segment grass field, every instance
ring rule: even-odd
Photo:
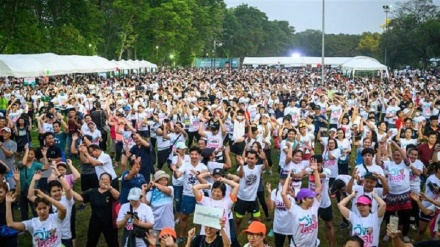
[[[82,247],[86,245],[89,217],[91,213],[90,205],[88,205],[85,210],[81,211],[77,210],[76,226],[77,232],[76,247]],[[333,203],[333,214],[334,218],[333,223],[335,230],[335,246],[343,246],[344,241],[349,237],[349,229],[339,230],[339,225],[342,223],[341,216],[337,207],[336,199],[332,199]],[[321,219],[319,222],[319,231],[318,235],[323,247],[330,246],[327,238],[325,224]],[[278,175],[274,172],[271,177],[267,172],[264,176],[264,182],[269,182],[272,184],[272,188],[275,188],[278,183]],[[27,233],[19,237],[19,246],[32,246],[31,237],[29,233]],[[276,150],[272,150],[272,154],[274,166],[272,171],[277,171],[279,156]],[[239,234],[239,243],[243,245],[248,242],[245,234]],[[33,131],[32,136],[34,147],[38,147],[37,136]],[[102,247],[107,246],[104,239],[103,235],[101,235],[100,241],[98,246]],[[274,242],[273,237],[267,237],[270,246],[274,247]],[[269,232],[272,226],[272,221],[268,222],[264,221]],[[380,238],[382,239],[385,230],[385,224],[382,224]],[[14,210],[15,219],[20,219],[20,214],[18,210]],[[79,181],[75,185],[75,191],[80,192]],[[410,230],[410,238],[414,238],[415,234],[415,230]],[[247,226],[245,219],[239,232]],[[381,242],[380,246],[391,246],[391,244]],[[119,176],[122,172],[120,168],[116,168],[117,173]],[[79,161],[74,161],[75,166],[79,169]],[[318,144],[316,148],[316,153],[320,153],[320,148]],[[122,229],[119,232],[119,239],[122,239]],[[272,219],[273,219],[273,212],[269,212]],[[351,162],[354,160],[354,153],[351,158]],[[168,168],[165,167],[165,171],[169,172]],[[304,186],[307,181],[303,181]],[[192,223],[192,218],[188,221]],[[264,212],[260,213],[264,216]],[[428,234],[425,235],[428,239]],[[74,205],[78,207],[78,204]],[[285,246],[289,246],[286,243]]]

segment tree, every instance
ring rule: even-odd
[[[381,34],[379,33],[364,32],[361,36],[358,44],[356,48],[356,49],[361,55],[373,57],[379,59],[381,55],[380,48],[380,44]]]

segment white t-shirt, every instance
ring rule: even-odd
[[[360,238],[364,240],[364,247],[378,246],[379,242],[380,226],[382,219],[378,217],[376,212],[374,213],[370,213],[366,218],[362,217],[358,214],[351,212],[350,211],[348,220],[352,223],[352,235],[356,235],[360,237]]]
[[[133,208],[132,207],[133,212],[137,212],[138,217],[141,222],[153,223],[154,225],[154,218],[152,209],[147,205],[141,202],[137,209]],[[122,204],[118,214],[117,221],[123,221],[126,214],[126,213],[130,211],[130,202]],[[134,219],[130,218],[124,227],[127,230],[133,230],[133,220]],[[145,246],[145,243],[142,238],[137,238],[136,236],[136,246]],[[124,246],[127,246],[127,242],[128,238],[124,240]]]
[[[318,245],[318,211],[320,204],[320,200],[319,202],[315,197],[312,207],[306,210],[302,208],[294,202],[291,203],[291,207],[289,210],[290,216],[289,220],[293,222],[294,226],[291,233],[293,236],[290,246],[293,247],[299,246],[303,247],[313,247]]]
[[[178,178],[174,178],[176,177],[172,176],[172,185],[175,186],[183,186],[183,176],[182,176]],[[182,161],[182,164],[186,163],[190,163],[190,156],[185,154]],[[171,164],[174,165],[176,165],[178,161],[178,156],[176,155],[174,156],[173,156]]]
[[[392,161],[385,161],[384,164],[384,170],[388,177],[387,181],[389,186],[390,192],[392,194],[401,194],[409,191],[410,189],[410,167],[405,165],[403,161],[399,164],[396,164]]]
[[[240,189],[237,196],[240,200],[247,201],[255,201],[257,194],[258,187],[260,183],[261,176],[263,169],[263,165],[259,165],[257,164],[251,169],[246,165],[242,166],[243,172],[243,177],[239,180]]]
[[[306,161],[304,160],[299,163],[295,163],[292,161],[287,165],[283,168],[281,172],[286,174],[290,171],[292,171],[292,174],[296,174],[301,173],[304,169],[308,167],[308,161]],[[301,183],[301,178],[292,178],[290,186],[295,192],[296,193],[298,193],[301,188],[302,182]]]
[[[388,106],[386,110],[386,115],[390,114],[390,117],[388,119],[388,123],[391,124],[395,124],[397,119],[396,113],[401,109],[397,106]]]
[[[209,207],[219,208],[223,209],[223,218],[228,219],[228,216],[235,201],[233,200],[232,199],[230,194],[226,194],[226,196],[220,200],[215,200],[210,197],[203,196],[201,200],[198,203],[205,206],[211,206]],[[226,232],[229,239],[231,241],[229,220],[225,220],[225,232]],[[200,235],[205,235],[205,233],[204,226],[202,225],[200,233]]]
[[[332,124],[338,124],[339,118],[342,113],[342,107],[338,105],[339,106],[334,105],[330,105],[332,106],[329,106],[330,114],[330,118],[329,123]]]
[[[292,141],[290,141],[287,139],[284,140],[282,140],[280,144],[280,152],[279,165],[281,169],[284,169],[285,165],[285,161],[287,156],[287,153],[285,151],[289,149],[289,148],[286,144],[288,141],[294,149],[297,143],[295,139]]]
[[[95,166],[95,171],[97,175],[98,179],[99,179],[102,173],[109,173],[112,177],[112,179],[116,179],[117,177],[113,167],[111,157],[107,154],[102,151],[101,150],[101,154],[97,159],[98,161],[102,163],[103,164],[99,166]]]
[[[273,229],[275,233],[286,235],[290,235],[292,234],[291,230],[294,226],[293,221],[289,220],[287,220],[290,216],[288,211],[281,196],[281,193],[282,189],[280,185],[278,189],[273,189],[271,193],[271,199],[275,204]],[[294,200],[289,194],[288,197],[290,200]]]
[[[416,192],[414,193],[420,194],[421,190],[420,189],[420,181],[421,183],[420,176],[413,175],[412,169],[410,169],[410,188],[411,192]],[[411,165],[421,172],[423,172],[424,165],[423,164],[420,160],[416,159],[414,163],[411,163]]]
[[[321,201],[320,208],[327,208],[332,205],[331,204],[331,200],[328,192],[329,190],[329,179],[331,175],[331,171],[327,168],[323,168],[322,174],[323,173],[325,174],[325,178],[321,178],[322,189],[321,196]],[[309,190],[315,191],[316,189],[315,179],[313,175],[310,175],[308,186]],[[313,170],[310,168],[306,168],[307,172],[313,173]]]
[[[175,224],[174,219],[173,206],[174,190],[173,186],[166,186],[171,190],[171,194],[169,196],[156,188],[149,191],[146,195],[146,200],[150,202],[154,217],[154,225],[153,230],[161,230],[166,227],[169,227],[173,229]]]
[[[91,133],[90,128],[88,131],[84,132],[84,135],[90,135],[92,138],[92,140],[90,140],[92,143],[93,144],[99,145],[99,141],[101,137],[101,133],[100,131],[96,129],[92,132]]]
[[[57,247],[61,247],[61,235],[62,221],[57,214],[50,214],[45,221],[40,221],[39,216],[23,222],[25,228],[32,236],[33,246],[38,247],[46,247],[50,246]]]
[[[366,166],[368,170],[368,172],[375,173],[377,173],[383,176],[385,176],[384,170],[380,166],[373,164],[370,166]],[[362,165],[358,165],[354,168],[359,172],[359,175],[362,179],[364,177],[367,172],[367,171],[364,166],[364,165],[360,164]]]
[[[429,183],[436,184],[438,185],[436,186],[440,186],[440,179],[434,174],[433,174],[429,176],[426,181],[426,186],[425,193],[426,197],[428,197],[434,200],[439,200],[440,196],[439,194],[433,192],[428,185]],[[425,207],[432,205],[430,202],[423,200],[422,203]]]
[[[70,201],[64,196],[62,196],[60,202],[61,203],[66,207],[66,215],[62,222],[61,231],[62,229],[62,239],[71,239],[72,237],[70,224],[71,219],[72,207],[74,204],[73,196]],[[54,206],[52,204],[52,211],[53,213],[57,213],[58,211],[58,209]]]
[[[323,167],[329,169],[331,172],[330,177],[332,178],[336,178],[339,173],[338,166],[338,160],[341,155],[341,153],[340,149],[336,149],[329,151],[334,157],[333,161],[329,158],[328,151],[325,151],[323,154]]]
[[[186,196],[194,197],[194,195],[192,189],[193,186],[199,184],[199,182],[196,176],[197,176],[197,171],[200,172],[205,171],[203,170],[208,170],[206,166],[202,163],[199,163],[195,166],[192,165],[191,162],[185,162],[179,167],[178,171],[183,172],[183,187],[184,185],[183,191],[183,195]]]

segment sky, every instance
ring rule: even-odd
[[[341,33],[350,34],[360,34],[364,32],[382,32],[381,25],[385,23],[385,13],[383,9],[383,5],[389,5],[394,9],[398,1],[390,0],[325,0],[325,33],[330,33],[337,34]],[[300,32],[309,29],[322,30],[322,0],[224,0],[228,7],[234,7],[244,3],[250,6],[256,7],[267,15],[270,20],[284,20],[289,21],[290,25],[294,27],[296,32]],[[434,0],[435,4],[440,5],[440,0]]]

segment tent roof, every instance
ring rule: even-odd
[[[370,57],[361,56],[357,56],[342,65],[342,69],[351,71],[354,70],[385,70],[388,68],[387,67],[379,62],[375,59]]]
[[[243,65],[274,65],[295,66],[316,65],[322,63],[322,57],[244,57]],[[330,65],[339,66],[353,58],[351,57],[325,57],[324,63]]]

